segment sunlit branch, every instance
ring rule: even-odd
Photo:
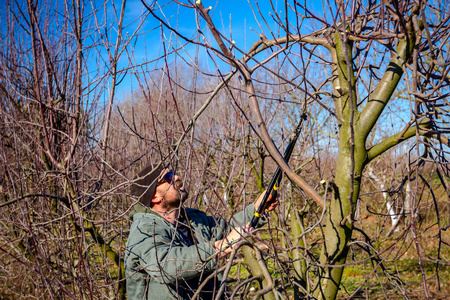
[[[383,141],[372,147],[368,150],[367,155],[366,164],[381,154],[382,154],[391,148],[398,145],[408,139],[416,135],[417,131],[417,126],[412,126],[412,127],[408,124],[402,132],[393,135],[383,140]],[[431,126],[431,121],[428,119],[424,119],[419,122],[419,135],[429,135],[427,131],[423,131]],[[447,141],[448,144],[448,138]]]

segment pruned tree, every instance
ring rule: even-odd
[[[156,1],[149,4],[143,2],[164,29],[176,34],[180,43],[194,44],[205,50],[218,67],[225,64],[233,70],[228,73],[218,73],[224,80],[217,88],[227,89],[232,98],[234,90],[244,89],[248,102],[236,104],[248,120],[253,130],[260,138],[270,155],[295,185],[323,211],[324,217],[317,224],[324,224],[322,250],[318,261],[308,253],[308,249],[294,241],[295,249],[306,249],[303,255],[296,254],[294,261],[306,259],[308,266],[317,272],[312,283],[303,265],[294,263],[296,287],[299,295],[321,299],[335,299],[338,292],[351,245],[356,227],[355,213],[363,182],[363,171],[374,159],[406,141],[413,141],[411,145],[408,183],[411,177],[416,177],[416,193],[419,181],[432,188],[420,172],[424,164],[432,164],[446,187],[446,180],[442,174],[448,174],[445,156],[448,149],[448,104],[449,64],[448,59],[449,13],[444,3],[430,3],[426,1],[366,2],[362,1],[336,2],[325,2],[322,16],[313,11],[309,3],[283,1],[281,10],[276,10],[277,5],[271,2],[270,23],[265,19],[267,15],[260,7],[258,2],[250,3],[256,19],[262,24],[258,31],[259,36],[247,52],[232,39],[232,31],[219,30],[217,15],[209,2],[176,2],[180,8],[193,11],[197,17],[191,21],[196,27],[191,36],[181,32],[166,19],[165,7]],[[316,119],[335,123],[337,130],[337,153],[333,163],[333,177],[326,181],[326,198],[320,195],[316,183],[305,180],[284,161],[272,139],[274,131],[268,128],[269,114],[261,112],[261,105],[276,107],[272,99],[292,102],[306,112],[318,105],[324,109]],[[421,251],[417,236],[418,227],[417,212],[419,198],[412,202],[409,225],[413,232],[417,253],[423,276],[423,292],[426,297],[430,297],[426,276],[421,264]],[[291,219],[290,226],[295,237],[304,236],[302,217]],[[390,125],[398,131],[382,139],[376,129]],[[444,227],[439,216],[438,199],[434,199],[439,237]],[[385,115],[395,103],[399,109],[396,119],[387,120]],[[369,244],[365,249],[369,257],[382,264],[381,255],[374,252]],[[264,292],[271,292],[273,298],[274,283],[266,280]],[[264,86],[280,86],[278,91],[263,92]],[[230,76],[240,76],[239,85],[233,85],[229,80]],[[319,70],[327,74],[320,83],[315,76]],[[375,136],[373,144],[367,143]],[[439,264],[439,255],[434,260]],[[287,117],[278,116],[282,121]]]
[[[42,297],[55,298],[91,298],[97,295],[116,295],[120,298],[125,298],[125,287],[122,251],[124,241],[123,225],[128,223],[120,217],[126,209],[120,187],[114,180],[117,165],[111,163],[111,149],[108,143],[109,122],[117,85],[124,72],[117,67],[121,56],[138,31],[123,37],[125,2],[99,4],[87,1],[4,1],[1,14],[0,59],[1,176],[0,189],[2,199],[0,204],[2,233],[0,249],[2,260],[0,298]],[[146,19],[144,13],[137,21],[136,30],[140,27],[139,20]]]
[[[446,298],[449,293],[442,270],[448,266],[449,241],[444,234],[450,223],[448,151],[450,13],[446,1],[326,1],[316,10],[311,2],[287,1],[247,2],[249,15],[258,26],[244,36],[251,46],[236,37],[235,16],[230,15],[229,28],[219,12],[225,2],[191,1],[145,1],[131,6],[128,2],[77,1],[7,1],[0,15],[0,136],[1,140],[0,221],[0,298],[23,298],[46,295],[50,298],[125,298],[123,253],[129,226],[127,213],[137,200],[129,196],[128,188],[136,174],[149,163],[161,162],[176,167],[192,195],[186,204],[226,219],[261,193],[278,165],[284,172],[279,209],[271,215],[269,225],[258,230],[227,258],[219,261],[217,271],[223,273],[223,282],[217,282],[217,298],[226,293],[232,298],[298,298],[333,299],[364,295],[369,298],[376,285],[386,298],[415,296],[430,298],[435,294]],[[407,254],[415,259],[420,281],[414,292],[410,289],[397,262]],[[281,156],[289,136],[304,113],[308,115],[292,158],[287,164]],[[359,270],[364,277],[349,287],[343,273]],[[391,216],[404,223],[393,232]],[[400,207],[396,212],[388,208],[388,203]],[[382,184],[373,179],[386,175]],[[119,86],[125,95],[118,94]]]

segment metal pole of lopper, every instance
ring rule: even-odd
[[[281,182],[282,176],[282,171],[280,167],[278,167],[267,189],[267,191],[259,207],[256,211],[251,221],[250,226],[254,228],[258,222],[267,205],[268,205],[267,201],[271,192],[273,201],[277,198],[277,190]],[[288,163],[296,143],[301,131],[303,121],[307,119],[307,114],[303,113],[297,126],[295,130],[291,136],[290,141],[286,149],[283,157],[285,162]]]

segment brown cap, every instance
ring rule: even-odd
[[[139,202],[147,206],[150,206],[152,198],[155,192],[157,184],[158,179],[161,173],[164,168],[162,165],[156,168],[151,165],[149,165],[141,171],[135,179],[131,187],[131,192],[130,190],[131,195],[137,197],[139,200]]]

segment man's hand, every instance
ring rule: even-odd
[[[249,223],[245,226],[233,229],[228,235],[227,237],[221,240],[216,241],[214,245],[215,248],[223,253],[222,256],[229,255],[227,254],[231,253],[234,248],[234,246],[246,233],[251,232],[252,228],[250,227],[250,223]]]
[[[262,211],[263,213],[266,208],[269,211],[271,211],[277,207],[278,203],[278,193],[277,196],[274,200],[272,192],[269,196],[265,206]],[[266,190],[260,195],[258,199],[254,204],[255,210],[259,210],[258,209],[260,206],[265,194],[268,191]]]

